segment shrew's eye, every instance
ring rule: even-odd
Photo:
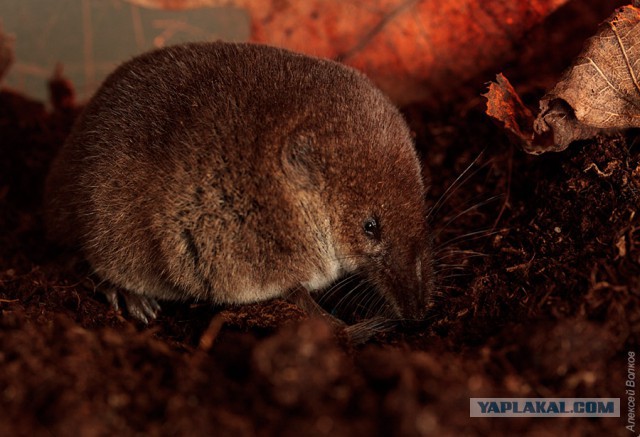
[[[380,227],[378,221],[372,217],[365,220],[363,224],[363,228],[364,232],[368,237],[376,239],[380,239]]]

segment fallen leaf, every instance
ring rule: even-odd
[[[541,151],[563,151],[573,141],[592,137],[599,133],[604,133],[632,127],[640,127],[640,9],[633,6],[626,6],[619,9],[601,25],[597,34],[588,40],[582,52],[554,88],[545,95],[540,103],[540,112],[534,124],[536,133],[541,134],[549,132],[553,134],[554,144]]]
[[[55,109],[59,111],[72,111],[76,106],[74,87],[70,80],[66,78],[63,72],[62,64],[58,64],[55,68],[52,76],[47,83],[49,91],[50,102]]]
[[[13,39],[8,35],[4,33],[2,28],[0,25],[0,82],[14,60]]]
[[[483,95],[487,100],[487,105],[486,114],[499,122],[513,140],[521,146],[524,151],[531,154],[541,154],[553,145],[553,139],[548,135],[536,135],[533,129],[534,121],[534,117],[530,109],[525,106],[516,91],[505,76],[501,73],[496,76],[496,82],[490,82],[488,92]]]
[[[568,0],[398,0],[352,1],[334,0],[310,0],[304,1],[270,0],[127,0],[132,3],[148,7],[183,8],[210,6],[233,6],[246,9],[251,19],[251,40],[341,61],[363,71],[399,105],[417,102],[436,108],[444,102],[469,94],[467,86],[483,72],[494,70],[512,55],[521,39],[530,29]]]
[[[534,117],[531,112],[523,103],[515,90],[503,74],[499,73],[496,77],[496,82],[490,82],[488,92],[482,95],[487,99],[487,106],[486,113],[493,118],[501,123],[506,130],[516,139],[522,143],[526,143],[530,141],[533,135],[532,129]]]

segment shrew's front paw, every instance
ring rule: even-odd
[[[119,300],[119,296],[122,296],[127,310],[130,315],[140,321],[146,324],[156,319],[161,309],[161,308],[157,301],[153,298],[141,295],[113,287],[105,287],[104,289],[100,290],[105,296],[109,302],[116,311],[120,309]]]

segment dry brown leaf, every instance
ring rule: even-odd
[[[540,151],[552,146],[552,138],[548,135],[535,135],[533,129],[534,117],[530,109],[525,106],[517,93],[505,76],[501,73],[496,76],[496,82],[490,82],[488,92],[483,95],[487,100],[487,105],[486,114],[499,122],[508,133],[510,137],[518,143],[527,153],[536,154],[541,153]]]
[[[601,25],[597,34],[588,40],[585,47],[570,69],[565,72],[560,82],[544,96],[540,103],[541,111],[535,122],[536,133],[552,132],[555,144],[539,152],[565,150],[572,141],[593,137],[598,133],[633,127],[640,127],[640,9],[633,6],[626,6],[617,10],[615,14]]]
[[[506,130],[514,137],[525,144],[530,142],[534,136],[532,130],[534,118],[530,110],[525,106],[515,90],[503,74],[499,73],[496,77],[496,82],[490,82],[488,92],[483,95],[487,100],[487,106],[486,113],[501,123]]]
[[[480,72],[494,70],[512,54],[515,46],[525,33],[568,0],[349,0],[309,0],[301,1],[279,0],[128,0],[138,5],[171,8],[177,8],[230,5],[246,9],[251,17],[251,39],[256,42],[270,44],[323,57],[340,60],[363,71],[398,104],[402,105],[418,101],[436,107],[444,101],[464,94],[463,86],[479,76]]]
[[[13,38],[4,33],[2,27],[0,27],[0,82],[8,70],[14,60]]]

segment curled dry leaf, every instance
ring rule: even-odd
[[[499,73],[496,78],[496,82],[490,82],[488,92],[483,95],[487,100],[487,105],[486,114],[498,121],[508,133],[511,138],[519,144],[527,153],[538,154],[553,146],[552,138],[548,135],[536,135],[533,129],[534,121],[534,117],[530,109],[526,107],[513,87],[504,75]]]
[[[132,3],[149,7],[180,8],[210,6],[234,6],[246,9],[251,19],[251,41],[275,45],[319,56],[338,60],[362,70],[399,105],[417,102],[436,108],[444,102],[477,92],[466,87],[483,72],[494,70],[514,53],[514,48],[527,31],[568,0],[376,0],[372,1],[350,0],[310,0],[300,1],[278,0],[127,0]]]
[[[499,73],[496,77],[496,82],[490,82],[488,92],[483,95],[487,100],[487,105],[486,114],[501,122],[504,128],[516,139],[526,144],[532,140],[533,136],[532,130],[534,118],[532,112],[525,106],[515,90],[503,74]]]
[[[598,133],[633,127],[640,127],[640,9],[633,6],[626,6],[617,10],[615,14],[602,24],[597,34],[588,40],[585,47],[572,66],[566,71],[558,84],[544,96],[540,103],[541,111],[536,120],[534,127],[537,134],[552,133],[554,141],[545,149],[538,150],[538,153],[549,151],[560,151],[566,149],[571,142],[576,140],[590,138]]]
[[[48,81],[49,94],[51,103],[54,108],[59,111],[73,111],[76,106],[74,87],[70,80],[65,77],[62,64],[58,64],[55,68],[53,75]]]
[[[8,70],[14,59],[13,40],[10,36],[4,33],[2,28],[0,25],[0,82]]]

